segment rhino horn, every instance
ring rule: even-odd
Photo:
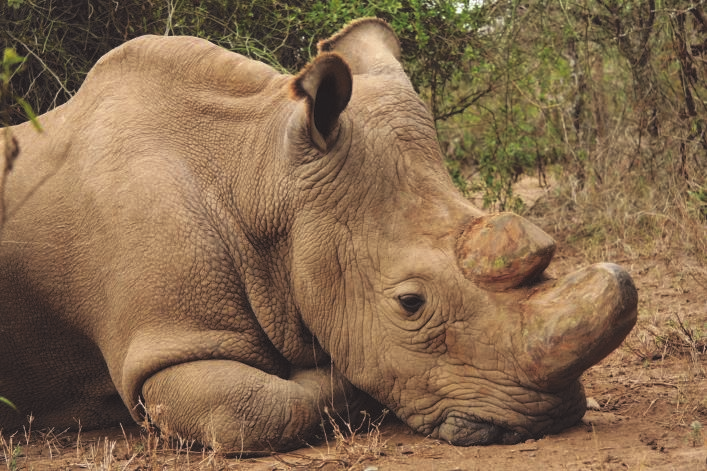
[[[499,291],[517,287],[534,279],[544,271],[554,255],[555,243],[551,237],[539,228],[525,219],[512,213],[500,213],[480,217],[472,220],[463,231],[457,243],[457,255],[464,276],[486,290]]]
[[[334,53],[324,53],[319,55],[294,78],[292,89],[296,98],[305,98],[307,105],[308,127],[312,142],[324,153],[330,146],[333,140],[339,117],[348,104],[352,93],[352,75],[349,67],[342,57]]]
[[[330,38],[317,43],[320,52],[336,52],[342,55],[350,66],[353,74],[404,74],[400,61],[401,55],[401,50],[399,42],[393,30],[385,21],[375,18],[366,18],[354,21],[341,31]]]
[[[526,364],[520,366],[537,384],[549,391],[559,390],[577,379],[587,369],[600,361],[611,352],[617,348],[636,323],[637,315],[637,292],[630,275],[619,266],[608,263],[602,263],[577,271],[554,283],[542,286],[522,303],[523,325],[516,344],[520,354],[515,357]]]

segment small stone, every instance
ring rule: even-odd
[[[601,410],[601,407],[597,400],[592,397],[588,397],[587,400],[587,409],[597,411]]]

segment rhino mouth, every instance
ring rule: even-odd
[[[453,412],[448,415],[445,421],[438,429],[438,438],[446,441],[455,446],[466,446],[500,444],[510,445],[519,443],[530,438],[530,434],[515,431],[506,426],[484,421],[472,415],[468,415],[458,412]]]
[[[531,404],[524,405],[520,403],[506,409],[498,410],[490,416],[486,414],[478,414],[478,411],[456,407],[448,411],[430,436],[446,441],[455,446],[479,446],[496,444],[511,445],[530,439],[538,439],[544,436],[557,433],[578,423],[586,412],[586,397],[580,381],[576,380],[564,390],[555,394],[536,397]],[[537,409],[539,403],[545,403],[544,407]]]

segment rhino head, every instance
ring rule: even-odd
[[[345,378],[393,411],[415,431],[459,445],[510,443],[560,430],[577,422],[584,415],[586,402],[579,377],[618,346],[636,322],[637,294],[629,274],[614,264],[597,264],[552,281],[542,274],[554,255],[555,241],[536,226],[513,213],[485,215],[460,195],[446,172],[430,114],[413,90],[400,64],[397,38],[383,22],[367,20],[352,24],[340,34],[320,44],[320,56],[295,82],[295,93],[308,104],[306,124],[321,157],[300,170],[303,200],[293,227],[292,274],[295,295],[305,323]]]

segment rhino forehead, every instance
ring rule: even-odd
[[[309,194],[302,194],[307,198],[313,195],[317,197],[316,205],[346,225],[353,225],[353,229],[366,230],[366,238],[375,237],[381,230],[394,240],[405,230],[405,222],[424,221],[431,225],[455,223],[444,217],[470,213],[469,206],[461,200],[444,166],[443,161],[430,119],[418,115],[426,112],[423,104],[416,99],[409,102],[416,106],[405,107],[391,100],[391,104],[373,105],[353,103],[342,121],[345,135],[340,138],[348,144],[341,155],[334,155],[317,164],[323,171],[309,173],[316,181],[305,177],[299,187],[316,190]]]
[[[438,150],[436,133],[429,111],[409,84],[400,82],[396,77],[364,77],[358,81],[354,77],[354,83],[351,112],[357,115],[366,125],[366,131],[376,138],[404,142],[423,141]]]

